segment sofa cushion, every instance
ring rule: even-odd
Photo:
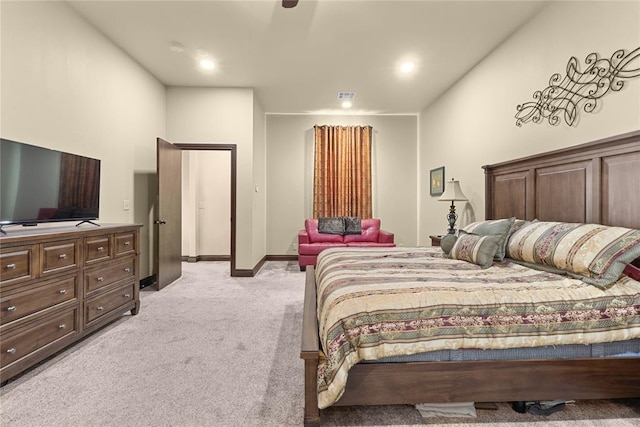
[[[346,245],[348,247],[395,247],[395,243],[387,243],[367,242],[347,242]]]
[[[317,255],[323,250],[334,247],[344,247],[348,245],[341,243],[325,242],[327,243],[303,244],[300,245],[298,250],[299,254],[306,255]]]
[[[361,219],[361,228],[362,230],[360,234],[352,234],[344,236],[344,243],[359,242],[377,242],[380,229],[380,219],[376,218],[370,219]]]
[[[319,233],[318,228],[318,219],[306,219],[305,222],[305,228],[309,237],[310,242],[313,243],[319,242],[320,243],[343,243],[343,235]]]

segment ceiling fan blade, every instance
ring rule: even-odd
[[[298,0],[282,0],[282,6],[285,8],[291,8],[295,7],[298,3]]]

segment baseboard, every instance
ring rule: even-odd
[[[234,269],[231,273],[231,277],[254,277],[262,267],[266,261],[298,261],[298,255],[265,255],[254,267],[253,269]],[[231,261],[230,256],[222,255],[199,255],[194,257],[186,256],[181,256],[182,262],[216,261]],[[155,274],[151,283],[155,282]],[[141,288],[143,287],[141,280]]]
[[[231,272],[231,276],[234,277],[254,277],[267,260],[267,256],[264,256],[254,267],[254,268],[250,270],[248,269],[235,269]]]
[[[296,255],[268,255],[265,257],[267,262],[268,261],[298,261],[298,256]]]
[[[231,259],[229,255],[199,255],[194,257],[190,256],[182,256],[181,259],[184,262],[188,262],[193,263],[191,262],[208,261],[230,261]]]
[[[142,289],[155,283],[157,279],[156,275],[154,273],[153,275],[146,277],[140,280],[140,289]]]

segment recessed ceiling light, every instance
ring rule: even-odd
[[[408,73],[414,70],[415,69],[415,65],[414,63],[410,61],[405,61],[407,62],[402,63],[400,67],[400,71],[404,73]]]
[[[210,59],[201,59],[199,63],[201,68],[208,70],[209,70],[213,69],[215,65],[214,64]]]
[[[352,105],[353,104],[349,101],[345,101],[341,103],[342,107],[346,109],[351,107]]]

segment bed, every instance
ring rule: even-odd
[[[325,374],[327,361],[321,352],[315,268],[306,272],[306,279],[301,357],[305,365],[305,398],[304,425],[320,425],[320,407],[360,405],[407,404],[427,402],[500,402],[557,399],[594,399],[640,397],[640,357],[622,354],[617,357],[558,357],[468,360],[405,361],[401,359],[358,360],[343,373],[331,374],[332,378],[343,378],[344,386],[327,398],[324,383],[317,379]],[[602,140],[485,167],[485,215],[487,219],[518,218],[524,221],[599,224],[640,230],[640,199],[637,187],[640,182],[640,130]],[[555,280],[567,281],[573,286],[580,281],[574,277],[552,278],[555,273],[541,271],[530,273],[529,269],[518,264],[515,268],[520,274],[535,274],[547,277],[549,284]],[[431,257],[439,264],[454,261],[443,258],[440,249],[416,248],[421,258]],[[624,322],[636,322],[638,315],[637,295],[630,290],[625,305],[635,311]],[[638,337],[635,326],[630,332],[605,332],[621,343]],[[405,259],[409,256],[402,247],[388,252]],[[507,260],[495,263],[487,271],[514,264]],[[633,278],[633,265],[640,267],[640,260],[636,259],[625,271]],[[475,341],[468,345],[475,349],[484,349],[483,342]],[[328,253],[324,258],[343,257],[344,253]],[[353,261],[346,261],[353,268],[364,268]],[[580,292],[600,287],[587,284]],[[377,358],[376,349],[372,349],[367,357]],[[637,286],[630,277],[622,276],[632,286]],[[601,289],[622,289],[619,284]],[[325,298],[326,290],[321,288],[321,298]],[[379,258],[383,252],[371,255]]]

